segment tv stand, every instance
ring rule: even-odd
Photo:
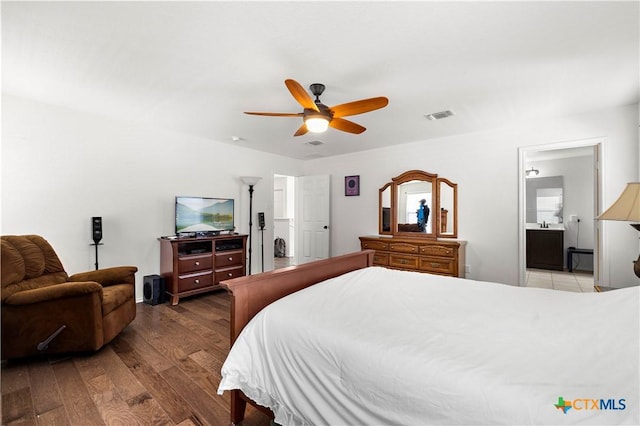
[[[244,276],[246,272],[246,247],[247,235],[235,234],[228,235],[202,236],[172,238],[160,237],[161,253],[160,272],[165,280],[166,292],[170,297],[171,305],[178,305],[179,298],[223,289],[218,283],[223,280]]]

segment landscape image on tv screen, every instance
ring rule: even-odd
[[[234,199],[226,199],[195,197],[176,197],[175,211],[176,215],[176,233],[207,232],[226,231],[234,229]]]

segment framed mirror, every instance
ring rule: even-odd
[[[390,235],[417,238],[457,238],[457,185],[445,178],[439,178],[438,175],[418,170],[410,170],[396,177],[379,189],[379,233],[383,235]]]
[[[438,220],[433,214],[437,207],[436,198],[437,187],[436,182],[437,175],[417,170],[412,170],[392,179],[392,196],[395,206],[393,214],[394,222],[392,226],[394,235],[402,235],[432,238],[436,237],[436,232]]]
[[[381,187],[379,191],[379,233],[384,235],[385,234],[392,234],[391,227],[391,187],[392,183],[390,182]]]
[[[457,238],[457,184],[454,183],[444,178],[437,178],[438,190],[438,195],[440,215],[439,222],[438,236],[440,237]]]

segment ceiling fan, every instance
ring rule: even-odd
[[[385,97],[378,97],[360,100],[329,107],[322,103],[319,98],[325,88],[324,84],[315,83],[310,85],[310,91],[315,97],[314,101],[301,85],[293,79],[287,79],[284,84],[299,104],[304,108],[303,112],[297,113],[251,112],[245,112],[245,114],[254,115],[286,117],[302,117],[304,122],[300,128],[295,132],[294,136],[305,135],[308,131],[319,133],[326,131],[328,127],[355,134],[363,133],[367,128],[342,117],[360,114],[385,107],[389,100]]]

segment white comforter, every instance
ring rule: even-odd
[[[640,292],[638,287],[602,293],[583,294],[504,285],[373,267],[359,270],[308,288],[269,305],[252,320],[234,344],[222,369],[222,379],[218,392],[238,388],[255,401],[273,410],[276,422],[285,425],[313,424],[317,425],[536,424],[639,424],[639,318]],[[574,406],[566,411],[556,408],[560,397]]]

